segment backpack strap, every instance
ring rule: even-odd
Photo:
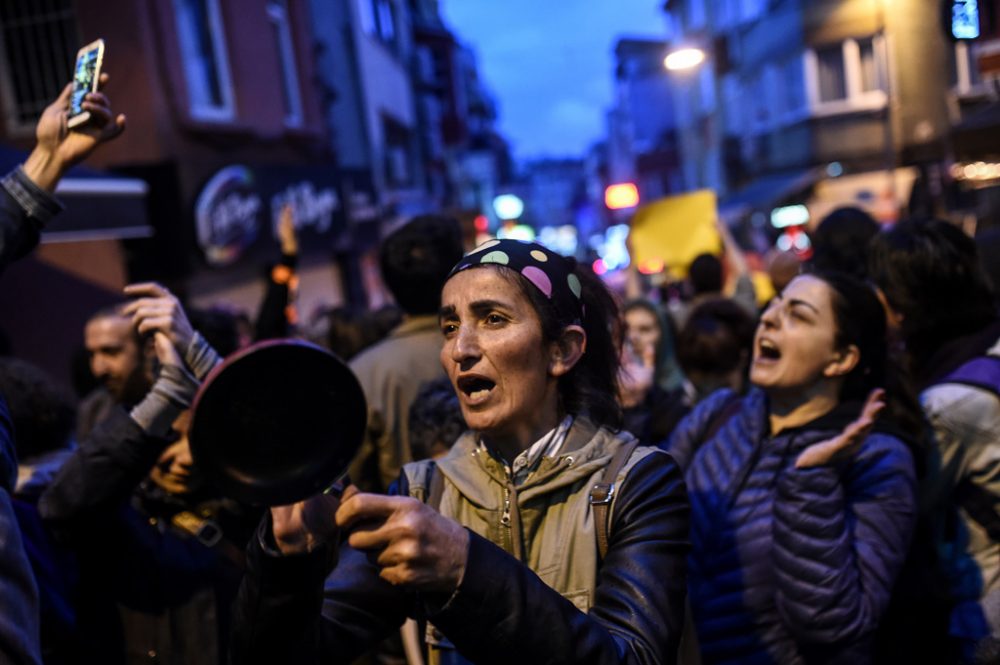
[[[605,469],[600,482],[596,483],[590,490],[589,499],[594,513],[595,531],[599,556],[601,560],[606,556],[608,548],[610,524],[610,508],[616,492],[615,480],[639,444],[638,440],[634,439],[620,446]]]

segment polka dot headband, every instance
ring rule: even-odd
[[[553,303],[560,322],[566,325],[582,322],[583,306],[581,298],[582,286],[579,279],[573,272],[573,266],[570,260],[536,243],[505,239],[495,239],[483,243],[463,257],[450,272],[449,279],[457,273],[469,268],[486,265],[500,265],[517,272]]]

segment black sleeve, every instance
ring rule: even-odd
[[[38,243],[42,227],[50,218],[61,210],[61,205],[52,197],[40,189],[19,168],[0,179],[0,271],[6,268],[10,263],[31,251]]]
[[[89,518],[99,518],[118,506],[129,497],[135,488],[149,472],[168,443],[168,440],[150,436],[141,429],[122,408],[117,407],[111,417],[94,430],[62,467],[39,501],[39,511],[43,519],[58,532],[72,531],[82,526]]]
[[[376,566],[370,562],[365,554],[344,544],[335,554],[330,548],[300,555],[282,556],[274,552],[270,513],[267,514],[256,537],[252,538],[247,555],[248,567],[235,604],[230,654],[233,665],[271,665],[275,663],[318,664],[351,663],[366,650],[399,628],[412,606],[412,597],[381,579]]]
[[[274,269],[281,265],[294,272],[297,262],[297,257],[293,255],[283,254],[281,261],[268,272],[266,290],[255,323],[254,340],[258,341],[266,339],[289,337],[290,326],[287,314],[287,308],[289,304],[290,290],[288,282],[280,283],[274,279]]]
[[[459,589],[442,610],[427,618],[452,641],[465,657],[477,663],[542,663],[639,664],[674,664],[682,626],[686,587],[686,559],[688,552],[688,503],[680,469],[670,456],[658,451],[638,462],[625,479],[613,511],[608,553],[600,568],[594,606],[586,615],[543,582],[532,570],[488,541],[472,533],[466,570]]]
[[[13,665],[36,665],[41,663],[39,639],[39,596],[34,576],[23,543],[21,533],[9,494],[16,474],[16,462],[13,443],[13,426],[4,400],[0,395],[0,467],[5,471],[0,478],[0,591],[3,609],[0,613],[0,663],[9,663]]]

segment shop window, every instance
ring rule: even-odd
[[[72,0],[51,0],[44,3],[20,2],[0,2],[0,33],[2,41],[3,87],[4,108],[8,131],[14,134],[32,132],[35,123],[46,106],[59,95],[71,78],[76,52],[81,44]]]
[[[267,7],[268,17],[271,24],[281,68],[284,109],[284,121],[287,127],[301,127],[303,120],[302,105],[293,40],[289,21],[287,4],[286,0],[271,0]]]
[[[217,121],[231,120],[235,115],[233,94],[224,31],[224,26],[218,0],[174,0],[179,41],[189,100],[191,116],[198,120]]]

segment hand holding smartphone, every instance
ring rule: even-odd
[[[78,52],[74,69],[73,86],[70,98],[70,113],[67,123],[68,128],[73,128],[83,124],[90,120],[90,112],[83,109],[83,103],[87,94],[97,91],[104,54],[105,44],[103,39],[98,39],[81,48]]]

